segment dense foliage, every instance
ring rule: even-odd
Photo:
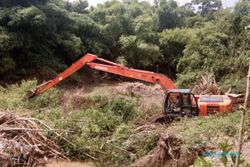
[[[115,0],[108,1],[95,7],[88,7],[87,1],[81,0],[70,2],[62,0],[28,0],[24,1],[10,0],[1,0],[0,5],[0,75],[3,76],[10,73],[14,73],[18,75],[26,75],[36,67],[38,69],[49,68],[59,72],[80,57],[83,53],[90,52],[101,56],[107,59],[137,68],[148,69],[167,74],[172,78],[176,78],[180,86],[188,87],[204,72],[212,72],[217,76],[217,80],[226,87],[235,86],[242,91],[243,78],[246,74],[247,59],[249,55],[249,36],[248,27],[250,19],[250,1],[239,1],[233,9],[223,9],[221,0],[195,0],[180,6],[175,0],[156,0],[153,5],[145,1],[131,0],[125,0],[121,1]]]

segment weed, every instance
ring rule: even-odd
[[[210,158],[213,158],[215,156],[215,158],[218,158],[219,155],[220,161],[224,166],[224,167],[231,166],[235,166],[236,159],[237,158],[235,157],[240,155],[235,152],[231,152],[233,148],[233,146],[228,142],[230,141],[226,140],[224,141],[219,143],[218,146],[220,150],[219,152],[216,152],[216,154],[213,153],[209,154]],[[195,161],[194,166],[197,167],[212,167],[213,165],[213,163],[211,161],[207,160],[203,157],[200,157],[199,155]],[[239,164],[243,167],[248,167],[250,166],[245,160],[241,159],[240,160]],[[227,159],[230,157],[232,159]]]
[[[51,108],[55,107],[60,106],[60,105],[62,101],[62,91],[59,91],[61,90],[55,88],[51,88],[51,89],[36,97],[32,99],[30,99],[27,105],[27,108],[35,110],[42,109],[40,108],[53,107]]]
[[[235,137],[237,134],[237,128],[239,127],[235,126],[239,123],[239,116],[240,116],[238,112],[233,112],[235,113],[221,114],[219,113],[217,114],[204,117],[200,117],[188,119],[184,119],[179,122],[175,123],[177,124],[177,130],[176,128],[177,133],[179,132],[181,136],[186,142],[189,145],[200,147],[204,145],[206,142],[211,140],[212,138],[220,136],[224,136]]]
[[[212,162],[211,162],[207,160],[206,161],[204,157],[197,157],[197,158],[194,163],[194,167],[212,167]]]
[[[229,161],[228,162],[227,154],[232,150],[232,146],[228,143],[228,140],[224,141],[226,142],[222,142],[218,144],[219,149],[222,151],[221,158],[220,156],[220,161],[222,162],[225,167],[226,167]],[[231,156],[232,159],[234,160],[236,157],[235,156]]]
[[[28,91],[36,85],[36,81],[22,81],[20,85],[16,84],[5,87],[5,88],[0,86],[0,109],[6,110],[4,109],[15,111],[22,108],[26,106],[27,101],[27,97],[26,96]]]

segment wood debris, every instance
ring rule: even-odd
[[[160,85],[153,85],[148,86],[142,83],[138,82],[126,82],[121,84],[117,87],[117,91],[122,94],[127,94],[132,96],[136,96],[149,97],[157,95],[164,94],[164,90],[162,89]]]
[[[217,95],[221,94],[221,91],[219,87],[216,82],[214,74],[210,73],[204,73],[206,74],[202,75],[200,81],[199,79],[197,83],[196,83],[194,88],[193,88],[192,92],[197,95]]]
[[[31,167],[45,164],[51,159],[62,160],[67,159],[60,151],[59,147],[51,140],[50,140],[45,136],[44,132],[53,132],[53,129],[47,127],[39,120],[31,118],[19,117],[16,116],[12,113],[0,113],[0,166],[4,167],[15,166],[24,166]]]

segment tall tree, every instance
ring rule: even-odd
[[[179,22],[179,18],[178,14],[176,10],[178,6],[176,1],[172,0],[161,0],[159,3],[158,9],[157,10],[157,14],[159,25],[159,31],[161,31],[165,29],[173,28],[177,27],[177,26]]]
[[[210,13],[214,13],[212,12],[217,11],[222,8],[222,4],[221,0],[192,0],[192,3],[196,5],[198,5],[199,9],[201,10],[201,14],[202,16],[206,16]]]

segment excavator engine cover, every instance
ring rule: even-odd
[[[204,116],[209,114],[213,114],[217,112],[223,112],[232,111],[232,101],[228,96],[224,95],[199,95],[201,96],[197,96],[199,106],[200,114],[198,115]]]

